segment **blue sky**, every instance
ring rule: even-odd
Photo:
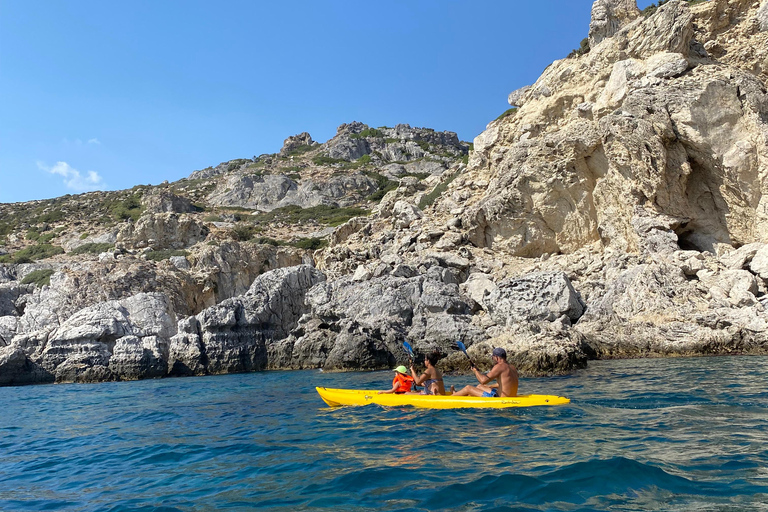
[[[296,0],[290,2],[166,0],[95,1],[85,0],[0,0],[0,203],[55,197],[90,190],[113,190],[180,179],[195,170],[232,159],[277,152],[286,137],[307,130],[319,143],[333,137],[339,124],[358,120],[372,126],[403,124],[457,132],[461,139],[470,141],[506,108],[508,92],[533,82],[548,64],[567,55],[587,35],[592,0],[551,0],[517,1],[392,0],[387,2]],[[641,9],[652,2],[639,1]]]

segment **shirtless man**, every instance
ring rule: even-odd
[[[506,352],[503,348],[497,347],[492,351],[493,368],[486,374],[481,373],[478,369],[473,366],[472,368],[480,385],[476,386],[467,385],[462,389],[453,393],[453,396],[499,397],[508,397],[517,395],[518,385],[518,372],[514,366],[507,362],[507,357]],[[497,383],[490,386],[486,384],[496,379]]]
[[[425,371],[421,376],[417,376],[413,366],[410,367],[411,373],[415,381],[416,385],[426,387],[421,394],[434,395],[445,395],[445,389],[442,374],[435,366],[439,358],[439,353],[434,352],[424,356],[424,363],[426,367]]]

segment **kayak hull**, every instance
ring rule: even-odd
[[[551,395],[525,395],[499,398],[493,397],[456,397],[449,395],[442,396],[411,394],[380,394],[376,391],[339,389],[320,387],[315,387],[322,399],[331,407],[344,406],[356,406],[374,404],[385,406],[409,406],[434,409],[478,408],[502,408],[559,405],[570,403],[568,398]]]

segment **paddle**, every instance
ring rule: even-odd
[[[409,356],[411,365],[412,365],[414,357],[414,354],[412,349],[410,345],[407,341],[404,341],[403,344]]]
[[[403,341],[403,345],[409,355],[409,366],[413,366],[413,364],[414,354],[411,346],[407,341]],[[413,385],[417,390],[415,383]]]
[[[460,341],[456,341],[456,344],[459,349],[463,352],[468,359],[472,367],[476,368],[476,366],[469,355],[468,354],[465,345]]]

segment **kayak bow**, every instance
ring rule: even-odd
[[[466,396],[456,397],[449,395],[390,394],[380,394],[376,391],[337,389],[321,387],[315,387],[322,399],[331,407],[350,405],[359,406],[359,405],[376,404],[384,406],[411,406],[423,408],[442,409],[467,408],[499,408],[556,405],[566,404],[570,402],[568,398],[551,395],[524,395],[512,397],[478,397]]]

